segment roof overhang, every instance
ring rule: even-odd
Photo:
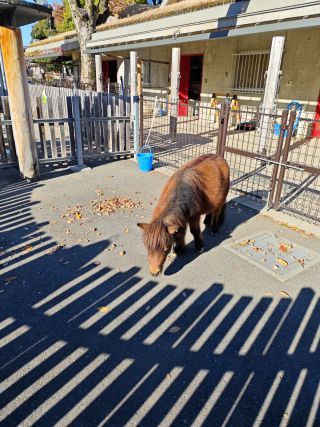
[[[70,51],[74,50],[79,49],[79,44],[78,40],[75,36],[74,38],[66,40],[57,41],[40,46],[30,47],[25,50],[26,58],[31,60],[47,58],[54,57],[65,56],[70,55]]]
[[[101,31],[97,31],[87,43],[87,52],[98,53],[128,50],[157,46],[171,45],[188,42],[246,35],[253,34],[319,26],[320,8],[320,0],[306,0],[302,3],[298,0],[270,0],[266,1],[256,0],[251,0],[211,7],[182,14],[149,21]]]
[[[44,2],[38,2],[19,0],[0,0],[0,26],[13,26],[18,27],[36,22],[37,21],[46,18],[51,15],[52,11],[52,7]]]
[[[296,20],[285,22],[280,22],[250,27],[238,28],[213,32],[201,33],[191,35],[182,37],[159,39],[127,44],[119,46],[102,47],[98,47],[87,49],[87,52],[98,54],[141,49],[160,46],[167,46],[187,43],[201,41],[206,41],[230,37],[236,37],[248,35],[255,35],[263,33],[269,33],[284,32],[289,30],[293,30],[320,27],[320,17],[318,18],[307,18],[304,20]]]

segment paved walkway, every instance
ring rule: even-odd
[[[0,424],[7,426],[24,425],[135,426],[181,425],[236,426],[320,425],[320,371],[319,364],[320,318],[319,287],[320,263],[283,283],[227,249],[225,245],[261,231],[268,231],[320,253],[320,241],[310,235],[281,225],[234,200],[228,204],[226,223],[218,236],[206,235],[206,252],[197,257],[190,246],[184,258],[170,259],[163,275],[155,279],[147,275],[146,256],[136,222],[149,219],[166,177],[158,172],[142,175],[134,162],[124,161],[98,167],[91,171],[74,174],[50,175],[38,183],[6,182],[0,188],[0,394]],[[144,206],[121,211],[109,216],[95,214],[95,201],[115,197],[125,197],[141,202]]]

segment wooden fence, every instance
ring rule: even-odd
[[[103,158],[118,155],[131,153],[130,106],[130,98],[126,96],[65,88],[59,88],[36,85],[29,85],[30,96],[33,112],[37,145],[39,158],[42,162],[59,159],[64,160],[68,159],[73,160],[77,153],[76,147],[83,150],[83,158],[88,159]],[[76,130],[77,121],[81,124],[78,134]],[[76,141],[77,137],[82,141]]]
[[[100,93],[89,91],[50,87],[37,85],[29,85],[30,96],[34,126],[35,139],[40,163],[49,163],[53,161],[78,162],[79,157],[86,160],[101,160],[115,156],[130,155],[132,151],[130,117],[130,97],[114,94]],[[17,160],[12,129],[8,99],[7,97],[1,97],[0,120],[0,165],[7,165],[16,164]]]
[[[11,119],[8,98],[3,95],[0,99],[0,166],[4,165],[7,166],[17,163],[17,157],[15,148],[13,135],[11,123]]]

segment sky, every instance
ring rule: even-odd
[[[25,25],[27,26],[20,27],[21,29],[23,41],[23,45],[26,46],[30,44],[31,40],[31,36],[32,26],[35,24],[31,24],[29,25]],[[53,0],[48,0],[46,1],[50,4],[52,4]],[[33,0],[29,0],[31,1]]]
[[[31,40],[31,34],[32,26],[33,24],[29,25],[28,25],[21,27],[23,41],[23,45],[26,46],[30,44]]]

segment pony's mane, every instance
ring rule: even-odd
[[[178,180],[176,190],[172,196],[167,208],[168,216],[171,218],[171,222],[176,225],[182,226],[186,221],[197,213],[202,202],[204,196],[202,188],[201,179],[197,171],[191,170],[184,170],[177,177]]]
[[[187,220],[199,211],[199,207],[204,196],[201,187],[201,180],[197,171],[185,170],[176,176],[177,184],[174,192],[162,216],[151,222],[144,235],[144,243],[149,252],[152,253],[161,252],[172,246],[174,242],[174,237],[167,232],[167,226],[176,226],[180,228],[185,228]]]
[[[148,228],[144,234],[144,243],[150,253],[153,253],[165,251],[172,246],[174,238],[167,231],[165,223],[161,218],[157,220],[150,223]]]

